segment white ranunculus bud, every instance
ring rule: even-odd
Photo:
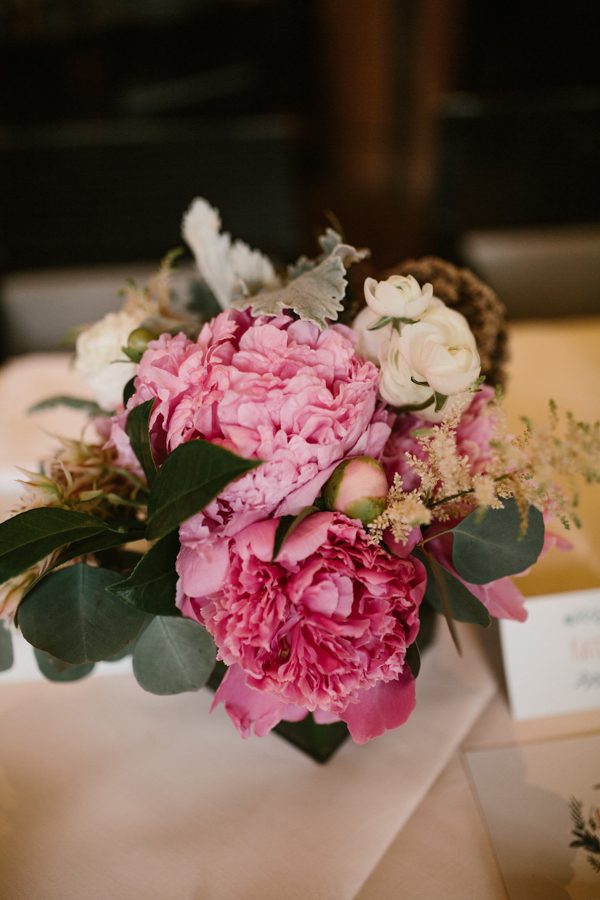
[[[481,366],[475,339],[464,316],[439,301],[435,301],[416,324],[404,326],[400,335],[399,348],[416,380],[426,382],[433,391],[449,396],[468,390],[479,377]]]
[[[356,350],[358,354],[379,366],[380,354],[383,346],[389,341],[392,328],[391,324],[375,330],[369,330],[381,318],[367,306],[361,310],[353,322],[352,327],[357,337]]]
[[[368,306],[379,318],[384,317],[419,319],[429,306],[433,297],[433,289],[431,284],[427,283],[422,288],[413,276],[392,275],[385,281],[378,281],[373,278],[367,278],[364,286],[365,298]]]
[[[128,381],[135,375],[136,367],[123,352],[122,348],[127,345],[129,336],[153,310],[141,304],[134,303],[118,312],[108,313],[105,317],[80,333],[77,339],[75,367],[91,389],[97,402],[102,409],[108,412],[113,411],[122,401],[123,390]]]

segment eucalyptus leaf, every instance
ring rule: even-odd
[[[424,599],[437,611],[445,615],[449,614],[454,620],[474,623],[485,627],[489,626],[491,620],[488,612],[484,605],[452,574],[436,560],[431,561],[430,556],[425,557],[418,552],[414,554],[426,565],[427,583]],[[435,564],[436,572],[432,571]]]
[[[512,499],[504,501],[504,509],[489,509],[482,516],[478,509],[461,521],[453,530],[453,565],[460,576],[472,584],[482,584],[522,572],[533,564],[538,558],[544,544],[544,526],[542,514],[532,506],[529,510],[527,532],[522,535],[520,529],[520,515],[516,502]]]
[[[44,507],[27,510],[0,524],[0,584],[30,567],[54,551],[74,542],[86,539],[98,534],[110,532],[119,533],[120,529],[92,516],[70,510],[59,508]]]
[[[267,315],[277,315],[285,310],[293,310],[301,319],[315,322],[322,329],[327,328],[328,320],[335,321],[343,307],[342,301],[344,297],[347,283],[345,276],[345,268],[341,258],[335,254],[327,257],[314,268],[304,272],[284,286],[270,290],[262,290],[251,298],[241,298],[233,304],[241,309],[250,306],[254,316]]]
[[[88,663],[81,665],[71,665],[43,651],[34,648],[35,657],[40,671],[48,680],[56,682],[71,682],[82,679],[91,673],[94,668],[95,663]]]
[[[132,448],[143,470],[149,485],[154,481],[157,471],[150,444],[149,421],[154,404],[153,398],[131,409],[127,417],[126,431],[131,443]]]
[[[285,516],[281,518],[275,533],[272,561],[276,560],[285,542],[306,517],[319,511],[317,507],[313,505],[304,508],[295,516]]]
[[[138,683],[146,690],[154,694],[167,695],[197,690],[207,682],[214,667],[216,656],[216,649],[211,637],[203,627],[189,618],[159,617],[153,619],[141,635],[135,646],[133,656],[133,670]]]
[[[178,532],[174,531],[162,538],[147,551],[128,578],[111,586],[109,590],[125,602],[149,614],[167,616],[181,616],[175,604],[175,597],[177,578],[175,563],[180,547]]]
[[[9,670],[12,666],[14,661],[14,657],[12,643],[12,637],[10,632],[1,620],[0,622],[0,672]]]
[[[148,506],[147,538],[152,539],[164,536],[178,527],[182,522],[203,509],[231,482],[260,465],[261,460],[246,460],[221,447],[202,440],[195,440],[180,445],[166,459],[159,471],[151,489]]]
[[[38,402],[30,407],[28,413],[35,413],[54,408],[58,406],[64,406],[69,408],[83,411],[87,413],[91,416],[106,416],[107,414],[95,401],[66,395],[56,395]]]
[[[120,575],[109,570],[78,564],[46,576],[26,597],[19,607],[19,625],[26,640],[35,647],[67,663],[78,665],[110,658],[137,636],[141,628],[147,621],[147,616],[110,594],[107,588],[121,579]]]

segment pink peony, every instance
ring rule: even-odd
[[[388,416],[377,400],[378,371],[375,366],[356,355],[352,331],[340,325],[321,331],[312,323],[294,320],[289,316],[252,318],[248,312],[227,311],[204,326],[196,342],[180,334],[174,337],[167,334],[150,343],[139,365],[135,391],[127,409],[156,397],[150,424],[153,451],[158,462],[182,443],[199,437],[221,445],[246,458],[260,458],[264,464],[231,485],[200,516],[199,524],[193,528],[195,544],[215,533],[229,535],[270,514],[293,514],[313,501],[340,459],[365,454],[379,457],[389,434]],[[118,449],[122,465],[136,466],[124,428],[126,412],[114,417],[111,442]]]
[[[470,404],[464,412],[456,429],[456,437],[459,454],[468,457],[473,473],[483,472],[492,452],[490,445],[493,427],[493,414],[490,408],[490,403],[494,396],[493,388],[484,385],[474,396]],[[408,491],[418,487],[419,479],[406,460],[406,454],[411,453],[420,458],[424,458],[424,451],[414,435],[415,430],[432,428],[431,423],[411,414],[403,414],[397,416],[383,454],[382,462],[391,483],[396,472],[400,473],[403,479],[404,488]]]
[[[232,667],[215,701],[222,700],[242,733],[248,733],[249,719],[245,712],[259,702],[256,692],[270,697],[270,707],[260,704],[255,722],[257,731],[269,728],[291,708],[330,713],[346,721],[355,740],[362,742],[405,720],[414,706],[414,684],[405,660],[407,647],[415,640],[419,627],[419,607],[425,588],[425,572],[419,561],[395,558],[370,542],[360,523],[336,512],[311,515],[289,537],[275,562],[271,561],[278,519],[268,519],[249,526],[229,541],[229,566],[216,559],[212,568],[203,568],[203,580],[212,587],[212,593],[186,594],[187,584],[203,585],[196,572],[187,572],[194,564],[192,556],[180,555],[179,604],[183,611],[203,623],[215,639],[221,660]]]

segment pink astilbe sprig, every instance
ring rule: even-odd
[[[514,498],[521,513],[522,527],[526,528],[529,507],[534,506],[548,518],[558,516],[567,528],[571,522],[578,525],[577,509],[578,481],[589,483],[600,481],[600,423],[591,424],[578,421],[568,412],[562,420],[551,401],[548,420],[540,426],[525,418],[523,432],[516,436],[511,433],[500,397],[484,387],[475,397],[466,411],[432,427],[411,415],[409,423],[399,419],[385,448],[383,459],[389,477],[394,478],[386,509],[370,526],[375,540],[380,540],[388,528],[396,539],[404,544],[413,528],[435,522],[457,521],[475,509],[501,508],[505,499]]]

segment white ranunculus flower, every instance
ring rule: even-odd
[[[357,337],[356,349],[358,354],[379,366],[382,347],[389,341],[392,330],[391,324],[372,331],[368,330],[381,318],[367,306],[361,310],[353,322],[352,327]]]
[[[417,319],[421,317],[430,304],[433,297],[433,289],[431,284],[427,283],[422,288],[413,276],[392,275],[385,281],[378,281],[373,278],[366,278],[364,288],[365,297],[368,307],[379,317],[387,317]]]
[[[382,346],[380,352],[380,359],[381,371],[379,387],[380,393],[385,401],[396,407],[415,406],[421,405],[429,398],[433,398],[431,388],[417,384],[412,380],[413,374],[402,349],[401,340],[401,334],[394,330]]]
[[[469,389],[479,377],[481,366],[475,339],[464,316],[439,301],[434,301],[417,323],[403,327],[399,338],[399,348],[417,381],[426,381],[432,390],[448,396],[458,394]]]
[[[80,333],[77,339],[75,367],[92,391],[97,402],[102,409],[108,412],[113,411],[122,401],[123,390],[128,381],[135,375],[136,367],[123,352],[122,347],[127,345],[129,335],[149,316],[156,313],[155,305],[149,301],[128,303],[121,311],[108,313],[105,317]]]

